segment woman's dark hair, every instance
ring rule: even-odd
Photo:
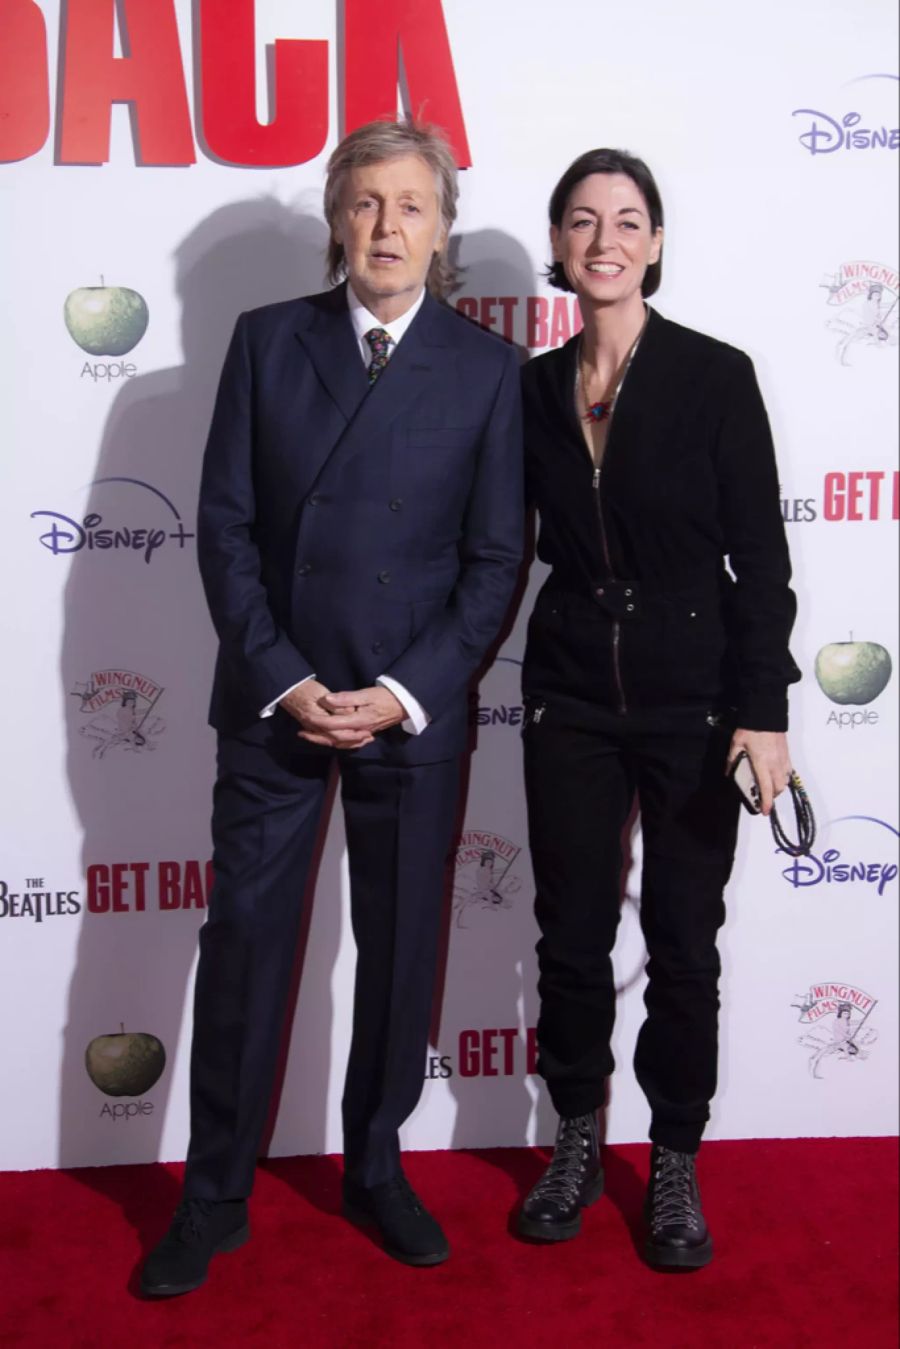
[[[634,182],[646,204],[653,234],[663,225],[663,208],[659,190],[650,170],[642,160],[619,150],[603,148],[588,151],[573,162],[558,182],[550,198],[549,215],[551,224],[560,229],[568,200],[579,183],[593,174],[624,174]],[[641,287],[642,295],[648,297],[656,292],[661,282],[662,254],[659,261],[647,267]],[[561,290],[573,291],[562,265],[555,261],[549,266],[546,274],[550,283]]]

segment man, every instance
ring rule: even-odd
[[[397,1130],[418,1102],[423,1080],[446,855],[451,841],[467,719],[466,686],[500,628],[514,587],[522,545],[521,435],[517,364],[512,349],[438,303],[453,281],[445,250],[456,212],[456,170],[449,147],[435,131],[410,123],[377,122],[353,131],[331,155],[325,193],[331,281],[346,273],[347,283],[323,294],[268,307],[240,316],[225,364],[204,462],[198,532],[201,571],[220,646],[209,718],[219,734],[213,824],[215,883],[200,941],[191,1072],[192,1130],[182,1202],[167,1235],[147,1260],[141,1282],[145,1294],[165,1297],[199,1287],[214,1253],[235,1248],[248,1238],[247,1201],[271,1094],[306,881],[333,761],[339,763],[350,867],[352,920],[358,951],[352,1040],[343,1103],[345,1216],[378,1227],[388,1254],[411,1265],[436,1265],[449,1254],[444,1235],[402,1176]]]

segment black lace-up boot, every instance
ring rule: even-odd
[[[648,1261],[654,1265],[664,1267],[697,1268],[704,1266],[712,1259],[713,1245],[703,1216],[693,1154],[669,1150],[661,1145],[654,1145],[651,1154],[651,1171],[645,1208],[645,1217],[649,1227],[645,1250]]]
[[[595,1202],[602,1195],[604,1180],[599,1148],[599,1126],[596,1112],[560,1120],[553,1157],[546,1171],[525,1200],[518,1221],[518,1233],[530,1238],[546,1241],[563,1241],[578,1235],[581,1224],[581,1210]]]
[[[147,1258],[141,1276],[141,1292],[147,1297],[169,1297],[193,1291],[205,1281],[211,1259],[215,1254],[235,1250],[249,1238],[246,1200],[216,1202],[193,1198],[184,1200],[178,1207],[168,1233]]]

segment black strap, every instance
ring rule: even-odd
[[[770,820],[773,836],[777,845],[783,852],[792,857],[808,856],[814,844],[816,835],[816,822],[810,799],[797,772],[792,772],[787,784],[792,798],[798,835],[798,841],[794,844],[787,836],[779,819],[774,803],[771,811]]]

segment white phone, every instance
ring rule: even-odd
[[[761,793],[752,766],[750,759],[746,751],[742,751],[735,760],[730,770],[730,776],[741,797],[742,802],[748,811],[753,814],[759,814],[761,810]]]

